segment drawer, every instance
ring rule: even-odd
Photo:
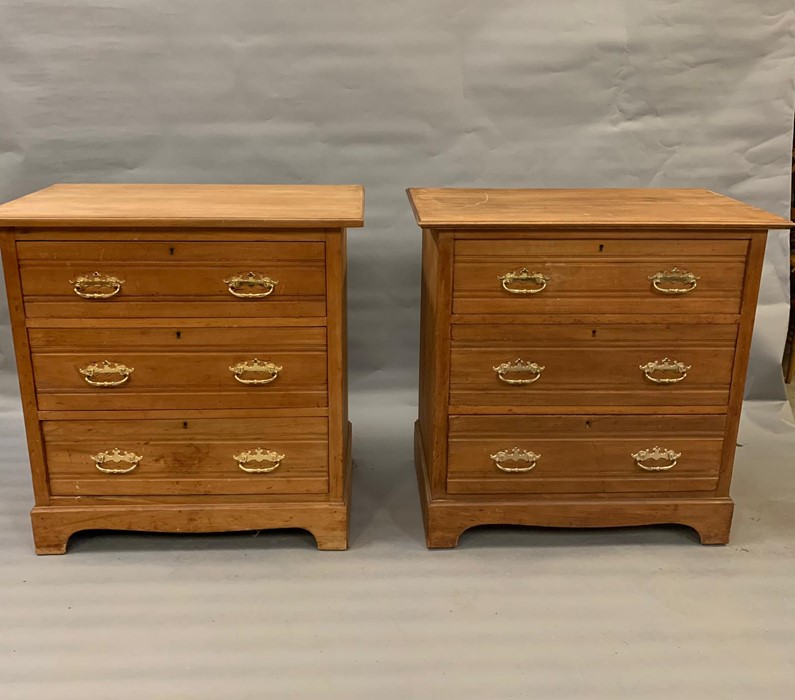
[[[447,491],[452,494],[559,494],[704,492],[716,489],[721,461],[725,416],[591,416],[450,416]],[[659,469],[646,471],[642,466]]]
[[[186,328],[175,325],[171,328],[77,329],[30,329],[29,334],[39,410],[119,410],[253,408],[303,408],[327,406],[327,364],[325,328]]]
[[[455,243],[453,314],[549,314],[553,313],[626,314],[739,313],[748,243],[743,240],[586,240],[460,240]]]
[[[590,406],[603,405],[653,406],[724,406],[728,404],[737,331],[737,326],[728,324],[702,325],[671,324],[649,325],[515,325],[455,325],[452,329],[450,400],[452,406]]]
[[[328,431],[326,418],[259,418],[251,419],[134,420],[106,421],[43,421],[42,426],[51,495],[57,496],[150,495],[319,494],[328,492]],[[268,472],[248,472],[241,469],[274,469]],[[119,452],[114,461],[114,449]]]
[[[31,241],[17,244],[26,314],[30,318],[51,317],[117,318],[122,317],[198,317],[325,316],[325,247],[321,242],[232,242],[228,243],[192,242],[53,242]]]

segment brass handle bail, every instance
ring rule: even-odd
[[[654,472],[663,471],[667,471],[675,467],[681,455],[673,450],[660,448],[659,446],[654,446],[653,448],[640,451],[631,455],[638,467],[646,471]],[[647,461],[658,462],[666,460],[668,464],[645,464]]]
[[[103,388],[107,388],[120,386],[126,383],[135,369],[120,363],[113,362],[108,360],[103,360],[102,362],[92,363],[83,367],[78,370],[86,383],[94,387]],[[120,378],[115,380],[98,380],[93,377],[99,376],[104,377],[118,374]]]
[[[108,275],[97,272],[82,274],[69,282],[73,287],[74,293],[83,298],[88,299],[107,299],[116,296],[121,290],[126,281],[113,275]]]
[[[662,360],[649,362],[638,367],[647,379],[658,384],[671,384],[681,382],[687,377],[688,373],[692,366],[664,357]],[[673,377],[665,376],[655,376],[654,372],[676,372],[680,375]]]
[[[497,468],[504,472],[511,473],[525,473],[534,470],[541,455],[528,450],[521,450],[515,446],[511,451],[500,451],[490,456]],[[506,462],[511,463],[524,462],[528,463],[528,466],[520,467],[514,467],[504,466]]]
[[[279,282],[263,274],[256,273],[252,272],[236,274],[222,281],[227,284],[229,293],[238,298],[263,298],[272,294]],[[261,291],[256,291],[257,288],[261,288]]]
[[[658,272],[646,278],[651,282],[654,289],[659,292],[670,295],[679,295],[689,293],[696,289],[700,277],[674,266],[671,270]],[[660,286],[662,285],[685,285],[683,286]]]
[[[540,272],[531,272],[525,267],[496,277],[501,281],[502,288],[506,291],[513,294],[537,294],[544,290],[551,278]],[[537,285],[533,287],[521,286],[507,286],[517,284],[522,285]]]
[[[271,383],[277,379],[283,368],[271,362],[263,361],[256,358],[249,361],[243,361],[229,367],[229,371],[232,372],[235,379],[242,384],[249,385],[263,385]],[[265,374],[269,376],[262,378],[247,378],[242,375],[249,374]]]
[[[501,382],[512,385],[529,385],[539,380],[545,367],[533,362],[526,362],[518,358],[512,362],[505,362],[492,368]],[[512,374],[528,374],[532,376],[526,378],[512,378],[506,375]]]
[[[269,473],[274,471],[281,465],[281,461],[285,459],[285,455],[271,450],[265,450],[257,446],[257,449],[245,451],[232,457],[237,463],[239,468],[246,473]],[[252,462],[255,463],[267,463],[271,466],[263,467],[248,467],[247,464]]]
[[[114,448],[111,452],[104,451],[90,457],[94,462],[96,469],[107,474],[125,474],[131,472],[137,468],[144,457],[131,452],[122,452],[118,448]],[[132,465],[127,468],[110,468],[103,466],[107,463],[126,463]]]

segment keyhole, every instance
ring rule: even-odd
[[[186,420],[182,425],[183,429],[188,429],[188,423]]]
[[[591,332],[592,337],[596,337],[597,335],[597,330],[593,329]]]
[[[585,422],[585,426],[586,428],[590,428],[591,426],[591,422],[590,420],[586,420]]]
[[[599,252],[603,252],[604,250],[604,244],[599,244]]]
[[[181,331],[176,331],[175,335],[176,337],[176,339],[181,339]]]
[[[173,247],[169,247],[169,254],[173,256],[175,251],[175,248]]]

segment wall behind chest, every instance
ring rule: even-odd
[[[390,390],[405,386],[413,396],[416,381],[420,244],[402,189],[408,185],[575,186],[670,186],[710,188],[784,215],[787,211],[792,115],[791,6],[784,0],[767,3],[764,18],[754,3],[735,5],[715,22],[715,3],[619,2],[550,4],[425,2],[419,0],[377,5],[360,1],[268,3],[235,0],[215,6],[175,0],[117,3],[10,0],[0,7],[0,199],[8,199],[57,181],[224,182],[364,182],[368,198],[368,230],[350,235],[350,346],[352,389]],[[781,391],[777,361],[786,323],[786,245],[779,234],[769,245],[749,388],[752,397],[774,397]],[[7,369],[12,356],[5,310],[0,343]]]

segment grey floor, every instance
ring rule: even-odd
[[[0,473],[0,699],[90,699],[389,698],[559,698],[792,699],[795,695],[795,431],[782,404],[747,404],[741,432],[733,494],[737,503],[732,543],[725,547],[702,547],[687,528],[663,527],[589,531],[493,528],[470,531],[457,550],[428,552],[424,547],[412,463],[411,427],[416,412],[413,391],[384,401],[381,394],[356,393],[352,399],[356,462],[351,550],[343,553],[317,552],[310,537],[300,532],[193,536],[93,533],[76,536],[66,557],[34,557],[27,513],[32,502],[20,418],[11,402],[1,417],[3,458]]]

